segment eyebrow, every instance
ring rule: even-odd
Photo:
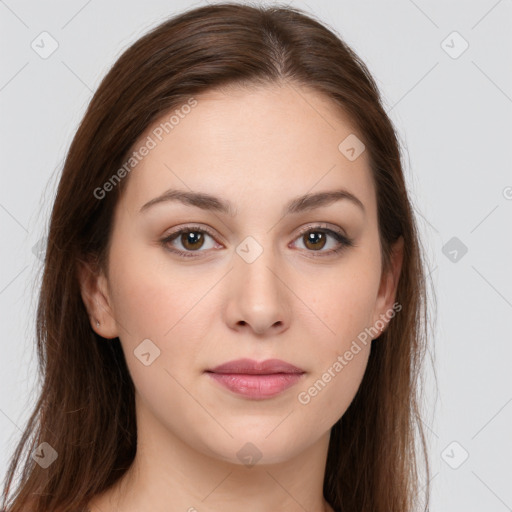
[[[159,203],[170,201],[176,201],[205,210],[223,213],[232,217],[236,216],[237,210],[231,202],[221,198],[202,192],[197,192],[174,189],[169,189],[159,196],[144,204],[140,209],[140,213]],[[283,215],[295,214],[329,205],[340,200],[347,200],[361,209],[363,213],[366,213],[364,205],[355,195],[344,189],[321,192],[300,196],[292,200],[285,206]]]

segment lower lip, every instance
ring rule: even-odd
[[[289,374],[282,373],[261,375],[243,374],[225,374],[208,372],[209,376],[234,393],[253,399],[263,399],[275,396],[289,388],[298,382],[301,378],[303,374],[297,373]]]

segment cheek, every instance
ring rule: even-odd
[[[167,370],[181,381],[191,378],[191,369],[197,365],[198,355],[204,347],[204,341],[211,337],[211,329],[218,307],[212,305],[213,293],[208,293],[219,277],[201,277],[193,274],[190,268],[188,273],[170,266],[164,269],[160,262],[152,262],[139,256],[134,252],[118,257],[116,266],[111,273],[113,303],[116,319],[119,325],[119,335],[133,379],[142,390],[146,384],[156,390],[161,383],[151,380],[156,378],[154,371],[148,371],[135,356],[146,344],[157,356],[151,364],[151,369]],[[162,384],[164,388],[169,387],[169,375],[165,374]]]
[[[328,429],[344,414],[352,401],[361,383],[366,369],[371,348],[372,336],[366,331],[371,324],[378,288],[380,274],[378,266],[379,261],[366,261],[362,258],[352,265],[348,265],[339,271],[335,282],[331,281],[323,286],[310,298],[311,309],[315,311],[321,319],[322,329],[318,329],[318,318],[309,317],[308,326],[309,338],[315,341],[310,360],[313,372],[297,393],[297,402],[303,410],[307,422],[314,417],[318,423],[310,425],[311,430],[318,428]]]
[[[371,348],[371,337],[357,337],[360,333],[359,324],[366,315],[358,317],[355,313],[351,319],[344,324],[339,326],[339,331],[336,336],[315,350],[317,354],[313,372],[297,392],[296,400],[304,419],[304,426],[312,432],[330,429],[346,411],[356,394],[365,373]]]
[[[326,430],[332,427],[347,410],[355,396],[363,378],[366,369],[371,346],[369,341],[367,345],[359,343],[359,347],[352,346],[352,349],[347,352],[351,354],[349,361],[345,355],[331,361],[316,377],[308,388],[303,390],[298,399],[301,407],[310,411],[306,412],[308,418],[317,418],[319,424],[313,427]]]
[[[172,332],[180,323],[187,320],[187,316],[201,298],[202,286],[191,286],[191,281],[178,272],[171,273],[169,269],[164,270],[158,265],[153,265],[150,260],[139,258],[134,255],[125,255],[118,259],[118,263],[112,273],[112,282],[113,304],[116,318],[125,329],[124,335],[133,338],[153,338],[161,340],[167,339],[172,336]]]
[[[317,287],[314,294],[309,291],[307,304],[315,314],[303,318],[299,323],[305,322],[305,318],[309,318],[307,327],[311,338],[321,345],[322,349],[316,357],[323,363],[348,349],[351,343],[355,339],[371,325],[378,291],[379,274],[378,270],[371,266],[347,266],[338,271],[335,278],[326,279],[320,288]],[[308,291],[304,289],[304,294]]]

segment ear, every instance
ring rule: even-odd
[[[102,270],[98,270],[89,262],[80,261],[78,264],[78,276],[82,299],[89,315],[92,328],[96,333],[105,338],[115,338],[119,335],[117,326],[111,305],[111,301],[108,290],[108,281]]]
[[[385,271],[382,275],[376,302],[373,321],[372,325],[376,325],[377,321],[380,321],[377,325],[385,324],[378,336],[386,329],[391,318],[390,311],[395,312],[393,305],[395,302],[396,293],[400,277],[403,260],[403,251],[404,241],[401,235],[391,248],[390,263],[390,267],[386,273]]]

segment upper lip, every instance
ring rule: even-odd
[[[245,358],[227,362],[208,370],[208,372],[228,374],[259,374],[264,375],[280,373],[295,374],[304,373],[304,370],[284,361],[277,359],[270,359],[260,362],[250,359]]]

